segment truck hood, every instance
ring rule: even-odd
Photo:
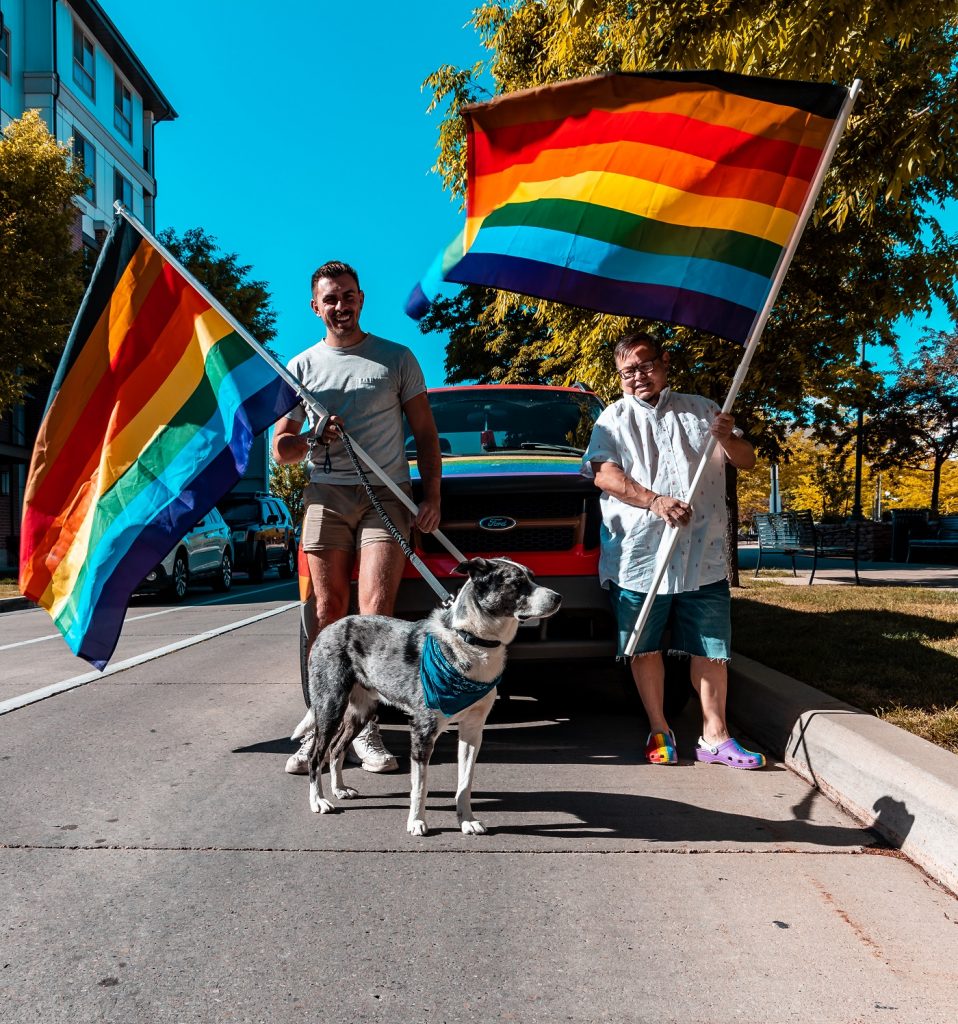
[[[465,456],[445,456],[442,461],[442,478],[491,477],[495,478],[512,477],[547,476],[580,477],[581,457],[574,455],[535,452]],[[413,480],[419,480],[418,468],[415,462],[410,462],[410,469]]]

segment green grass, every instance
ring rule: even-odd
[[[732,592],[733,647],[737,652],[794,677],[958,754],[958,592],[906,587],[797,586],[743,579],[743,587]]]

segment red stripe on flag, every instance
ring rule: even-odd
[[[821,150],[705,122],[682,114],[639,112],[620,113],[596,110],[580,118],[531,122],[494,128],[488,135],[480,126],[470,125],[469,146],[476,174],[489,174],[517,164],[530,164],[540,153],[551,150],[568,151],[568,175],[593,168],[579,163],[575,150],[593,145],[627,141],[659,147],[671,153],[685,153],[729,166],[772,172],[811,181],[821,157]]]

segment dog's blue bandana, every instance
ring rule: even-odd
[[[450,717],[476,703],[499,684],[502,674],[487,684],[470,680],[455,668],[444,655],[438,642],[432,634],[427,634],[420,664],[420,674],[427,707],[439,711],[446,717]]]

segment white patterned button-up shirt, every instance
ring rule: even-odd
[[[675,393],[664,387],[655,406],[633,396],[625,396],[604,410],[597,420],[583,461],[582,474],[594,479],[592,463],[612,462],[639,484],[660,494],[687,500],[689,487],[710,436],[710,427],[720,407],[705,397]],[[691,591],[727,577],[727,566],[724,545],[727,522],[724,451],[717,443],[692,503],[692,522],[678,528],[679,539],[658,592],[675,593]],[[612,581],[624,589],[646,593],[654,577],[658,548],[670,539],[665,535],[673,529],[654,513],[625,503],[603,491],[600,501],[602,519],[599,575],[604,588]]]

